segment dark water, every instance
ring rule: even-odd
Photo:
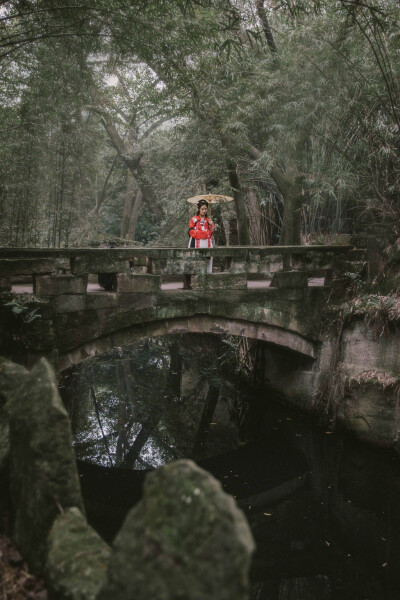
[[[214,474],[222,483],[226,491],[235,496],[247,516],[257,544],[252,570],[252,598],[260,600],[334,600],[338,599],[382,600],[398,598],[400,587],[400,467],[397,455],[360,443],[342,432],[329,432],[314,419],[279,403],[257,384],[257,346],[236,338],[185,335],[146,339],[131,347],[119,349],[86,362],[73,372],[66,373],[62,383],[63,396],[71,416],[75,447],[89,520],[108,541],[112,540],[130,507],[140,499],[143,480],[148,471],[177,458],[189,457]]]

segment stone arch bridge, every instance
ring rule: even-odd
[[[365,373],[379,373],[387,377],[399,372],[399,337],[397,328],[388,338],[382,336],[376,339],[361,317],[348,323],[341,337],[340,356],[336,352],[335,330],[324,334],[323,309],[331,299],[331,281],[346,273],[372,279],[374,275],[374,254],[365,249],[348,246],[307,246],[275,247],[229,247],[194,250],[175,248],[71,249],[0,249],[0,355],[30,367],[41,356],[47,357],[60,372],[98,353],[151,336],[190,332],[237,335],[262,340],[262,376],[267,400],[269,393],[306,410],[315,410],[314,398],[322,398],[338,373],[346,386],[337,417],[346,427],[364,439],[381,444],[398,444],[398,398],[374,381],[365,380]],[[109,280],[111,291],[104,290],[96,283],[99,274]],[[214,272],[207,275],[207,262],[213,256]],[[336,296],[340,286],[334,286]]]
[[[226,247],[196,250],[175,248],[73,249],[3,249],[0,254],[0,286],[2,293],[1,321],[3,328],[1,352],[6,355],[25,353],[32,363],[38,355],[46,355],[62,370],[88,357],[116,346],[126,345],[144,336],[189,332],[239,335],[264,341],[279,350],[287,350],[313,362],[318,359],[320,346],[320,316],[334,272],[348,270],[349,261],[360,261],[359,251],[346,246],[305,246],[275,247]],[[111,290],[107,291],[96,285],[98,274]],[[207,262],[213,256],[213,274],[207,274]],[[12,294],[12,290],[29,292],[20,296]]]

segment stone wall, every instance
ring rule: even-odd
[[[265,402],[271,396],[310,412],[315,412],[323,416],[330,427],[341,425],[365,441],[386,447],[399,446],[400,424],[400,327],[392,327],[388,334],[378,337],[374,334],[373,328],[367,325],[361,318],[351,322],[345,327],[340,342],[340,349],[336,347],[337,339],[334,331],[330,331],[323,337],[317,360],[313,361],[303,355],[291,353],[283,349],[264,348],[263,363],[263,371],[265,387]]]

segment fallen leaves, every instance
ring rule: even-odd
[[[47,592],[44,588],[44,584],[42,579],[32,576],[28,571],[23,559],[10,540],[5,535],[0,535],[0,598],[7,600],[47,600]]]

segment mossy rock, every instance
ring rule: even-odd
[[[28,375],[28,371],[22,366],[8,360],[0,357],[0,476],[3,480],[2,474],[7,467],[7,463],[9,451],[9,418],[8,403],[15,389],[20,385],[23,378]],[[3,486],[0,486],[3,492],[5,492]]]
[[[116,538],[114,551],[110,560],[107,582],[97,600],[124,600],[131,598],[137,600],[234,600],[244,600],[248,598],[248,574],[254,543],[245,517],[237,507],[233,498],[224,492],[220,484],[211,475],[188,460],[181,460],[161,468],[146,478],[143,500],[130,511],[122,528]]]
[[[84,511],[72,442],[69,417],[61,401],[53,369],[45,359],[41,359],[28,375],[24,377],[20,387],[15,391],[9,404],[10,422],[10,488],[14,518],[13,523],[13,537],[22,554],[34,571],[39,572],[43,569],[46,554],[46,541],[48,533],[57,515],[70,506],[76,506]]]
[[[50,591],[50,597],[59,600],[94,600],[105,581],[106,573],[110,552],[110,548],[88,524],[85,518],[77,507],[72,507],[56,518],[48,538],[48,555],[46,565],[46,582]]]

